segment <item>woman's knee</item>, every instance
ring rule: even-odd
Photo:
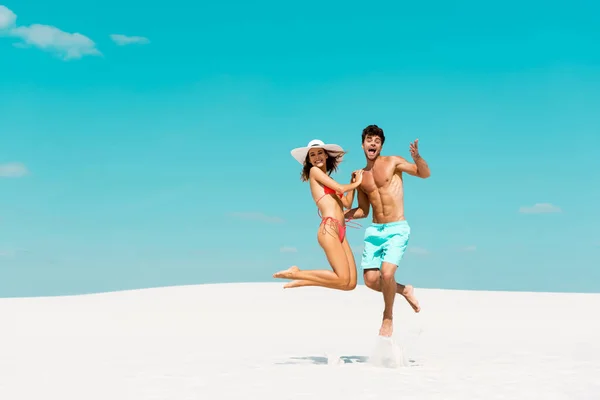
[[[345,290],[354,290],[356,288],[357,284],[357,280],[355,279],[351,279],[346,287],[348,288]]]
[[[352,280],[350,276],[342,275],[343,276],[338,275],[338,280],[337,285],[340,290],[349,291],[349,290],[353,290],[356,286],[356,282]]]
[[[357,280],[355,276],[354,278],[349,276],[347,279],[344,279],[341,285],[341,289],[346,291],[350,291],[355,289],[357,285]]]
[[[339,289],[345,291],[351,291],[355,289],[357,284],[354,282],[349,281],[345,283],[339,285]]]
[[[355,289],[357,284],[356,279],[356,278],[352,279],[352,277],[348,274],[337,274],[337,279],[335,283],[336,288],[340,290],[347,291],[349,291]]]

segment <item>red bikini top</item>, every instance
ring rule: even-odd
[[[332,189],[325,185],[323,185],[324,189],[324,194],[317,201],[317,203],[324,197],[329,194],[337,194],[340,198],[340,200],[343,196],[343,193],[337,193]],[[345,225],[354,228],[361,228],[362,226],[354,221],[351,220],[347,218],[345,220]],[[318,213],[321,218],[321,214],[319,209]],[[354,223],[354,226],[348,224]]]
[[[327,186],[324,185],[324,192],[326,195],[329,194],[337,194],[341,199],[343,196],[343,194],[341,193],[336,193],[336,191],[332,189]]]

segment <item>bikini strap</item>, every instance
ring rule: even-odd
[[[362,228],[362,225],[354,220],[350,218],[346,218],[345,220],[347,228],[348,227],[352,227],[350,228],[358,229]]]
[[[350,218],[346,218],[345,220],[345,224],[346,226],[354,229],[358,229],[362,228],[362,225],[354,220]],[[321,199],[327,195],[327,193],[324,193],[316,202],[317,205]],[[322,215],[319,209],[318,208],[318,214],[321,219]]]

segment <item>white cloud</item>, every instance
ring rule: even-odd
[[[429,251],[427,249],[419,247],[409,247],[408,250],[409,253],[420,255],[428,255],[429,253]]]
[[[227,214],[231,217],[248,220],[255,220],[264,222],[275,223],[281,223],[284,221],[281,218],[267,215],[263,213],[255,212],[234,212]]]
[[[471,245],[469,246],[468,246],[461,248],[461,251],[466,252],[472,252],[476,251],[476,247],[475,245]]]
[[[12,258],[16,256],[16,251],[12,250],[4,250],[0,249],[0,257],[3,258]]]
[[[549,203],[538,203],[532,206],[526,206],[520,207],[519,212],[522,213],[530,214],[551,213],[558,213],[563,211],[558,207]]]
[[[128,36],[120,34],[113,34],[109,36],[115,43],[121,46],[133,44],[146,44],[150,43],[149,39],[145,37],[139,36]]]
[[[0,5],[0,31],[13,27],[16,21],[16,14],[6,7],[2,5]]]
[[[28,169],[24,164],[20,163],[8,163],[6,164],[0,164],[0,177],[11,178],[22,177],[28,174]]]
[[[48,25],[38,24],[34,24],[27,26],[16,26],[16,14],[4,6],[0,6],[0,30],[4,30],[8,36],[20,39],[22,41],[14,45],[21,48],[32,46],[54,54],[60,57],[64,60],[79,59],[85,56],[90,55],[98,56],[101,55],[100,51],[96,48],[96,44],[88,37],[79,33],[71,33],[63,31],[56,27]]]
[[[284,246],[280,248],[280,252],[285,253],[295,253],[297,252],[297,248],[288,246]]]

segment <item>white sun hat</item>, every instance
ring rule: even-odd
[[[329,152],[336,153],[343,153],[344,151],[342,147],[336,144],[325,144],[323,141],[316,139],[309,141],[308,146],[296,148],[291,151],[291,155],[303,166],[310,148],[322,148]],[[341,156],[340,159],[341,162]]]

